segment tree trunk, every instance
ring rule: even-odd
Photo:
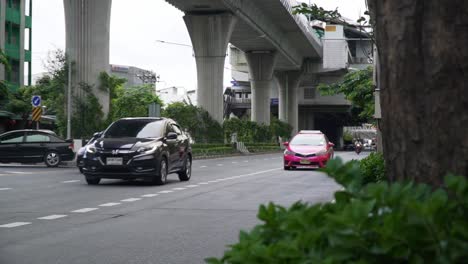
[[[464,0],[443,1],[439,0],[367,0],[375,28],[380,64],[380,87],[382,115],[382,132],[387,173],[389,181],[402,180],[413,180],[437,186],[442,184],[443,176],[449,173],[468,176],[468,1]]]

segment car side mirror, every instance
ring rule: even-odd
[[[329,145],[328,143],[329,147],[334,147],[336,145],[334,143],[330,142],[329,141]]]
[[[172,140],[177,139],[178,136],[177,133],[173,132],[169,132],[166,137],[167,139]]]
[[[284,142],[283,145],[285,146],[289,146],[289,142]]]

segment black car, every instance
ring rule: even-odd
[[[166,184],[168,173],[178,173],[180,181],[188,181],[191,176],[192,154],[189,139],[178,124],[173,120],[165,118],[146,118],[124,118],[113,123],[103,132],[99,134],[97,139],[91,144],[87,144],[83,159],[83,173],[88,184],[98,184],[102,178],[131,180],[141,178],[150,183],[159,185]]]
[[[74,159],[75,154],[73,150],[73,140],[65,140],[60,138],[51,131],[45,130],[18,130],[9,132],[0,135],[0,163],[10,163],[14,162],[23,163],[33,163],[44,162],[49,167],[57,167],[61,161],[69,161]]]

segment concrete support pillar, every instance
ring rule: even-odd
[[[278,89],[278,97],[279,105],[278,103],[279,120],[284,122],[288,122],[288,89],[289,85],[288,74],[285,72],[277,72],[275,75],[275,79],[277,83]]]
[[[220,14],[186,14],[184,18],[193,46],[196,60],[197,70],[197,97],[198,105],[207,111],[219,123],[223,122],[224,103],[223,98],[223,82],[224,68],[227,46],[236,22],[236,17],[229,13],[222,13]]]
[[[95,0],[91,1],[85,0],[64,0],[65,19],[66,27],[66,52],[72,64],[72,76],[71,80],[74,96],[81,97],[85,96],[79,87],[79,83],[83,82],[92,86],[92,90],[102,106],[105,117],[108,114],[110,101],[109,92],[99,89],[99,74],[102,72],[110,72],[109,63],[110,18],[112,0]]]
[[[268,51],[251,51],[245,53],[249,68],[252,99],[252,111],[251,120],[260,124],[270,125],[270,91],[272,88],[273,71],[276,63],[277,53]]]
[[[300,71],[291,71],[279,72],[275,75],[278,84],[279,90],[279,108],[280,120],[288,123],[292,126],[293,130],[293,134],[297,133],[298,129],[298,101],[297,97],[299,85],[304,72]]]

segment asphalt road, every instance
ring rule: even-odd
[[[308,170],[283,171],[281,153],[194,161],[192,179],[188,182],[179,182],[176,174],[170,174],[168,184],[161,186],[149,186],[137,181],[131,182],[104,179],[98,186],[88,186],[76,168],[48,168],[41,166],[16,166],[0,165],[0,263],[43,264],[60,263],[68,264],[113,263],[204,263],[203,258],[222,255],[227,245],[237,242],[240,229],[249,230],[258,222],[256,215],[259,204],[273,202],[287,206],[299,200],[315,203],[332,200],[333,191],[340,187],[321,172]],[[366,157],[365,152],[358,156],[353,152],[336,153],[345,160]]]

